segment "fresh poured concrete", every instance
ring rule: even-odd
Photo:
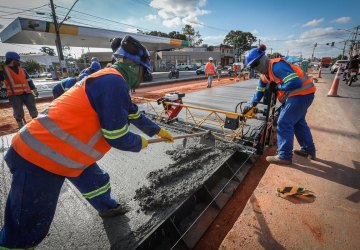
[[[188,162],[184,162],[183,166],[190,170],[189,174],[183,175],[176,179],[177,185],[161,186],[156,191],[148,187],[159,187],[154,184],[162,172],[167,173],[166,169],[174,170],[174,167],[183,167],[174,157],[174,151],[184,151],[181,140],[171,144],[161,143],[153,144],[140,153],[130,153],[112,149],[98,164],[109,173],[111,178],[112,196],[129,205],[132,210],[124,216],[120,216],[102,220],[72,184],[65,182],[59,200],[55,216],[49,234],[36,249],[107,249],[111,248],[118,249],[131,249],[157,224],[162,221],[181,200],[170,198],[166,200],[169,204],[152,209],[147,206],[139,206],[149,201],[142,199],[146,193],[140,192],[147,188],[151,191],[148,195],[156,197],[161,191],[170,194],[174,190],[181,190],[181,186],[186,187],[191,186],[191,189],[182,189],[189,193],[202,183],[217,167],[217,162],[221,162],[222,157],[227,157],[227,154],[222,154],[223,148],[219,149],[220,153],[216,154],[216,149],[207,151],[213,158],[201,168],[192,167]],[[255,88],[255,81],[250,81],[227,86],[209,89],[186,95],[184,101],[189,104],[232,111],[237,103],[242,100],[249,100]],[[10,188],[11,176],[3,159],[6,150],[9,146],[12,135],[0,137],[1,148],[0,162],[1,166],[0,181],[0,225],[3,225],[3,216],[7,195]],[[136,128],[132,127],[132,132],[141,133]],[[205,158],[200,148],[199,158]],[[189,155],[195,159],[196,155],[191,155],[192,150],[188,150]],[[190,146],[196,144],[196,141],[190,142]],[[168,175],[165,179],[172,179]],[[137,199],[134,198],[137,193]]]

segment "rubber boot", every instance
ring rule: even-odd
[[[119,215],[123,215],[130,211],[130,208],[127,206],[126,205],[122,206],[119,204],[118,203],[116,208],[115,208],[100,212],[99,213],[100,216],[103,217],[111,217]]]
[[[266,159],[269,163],[280,165],[291,165],[293,161],[289,160],[280,159],[278,155],[275,156],[267,156]]]
[[[22,120],[16,120],[18,125],[19,131],[24,125],[24,124]]]
[[[315,153],[313,154],[307,153],[307,152],[300,149],[301,150],[294,150],[294,153],[300,156],[302,156],[308,158],[310,160],[314,160],[316,159],[316,155]]]

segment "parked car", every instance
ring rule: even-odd
[[[46,72],[42,72],[44,73],[40,73],[39,77],[48,77],[46,76],[50,73]]]
[[[29,76],[31,78],[38,78],[40,76],[38,72],[32,72],[34,73],[30,73]]]
[[[8,97],[6,87],[4,82],[2,81],[0,81],[0,99],[7,99]]]
[[[205,65],[200,66],[196,71],[197,76],[198,75],[203,74],[205,74]]]
[[[194,66],[191,64],[184,63],[180,63],[176,65],[176,69],[181,70],[189,70],[193,69]]]
[[[342,64],[342,69],[344,69],[349,61],[350,60],[339,60],[335,62],[336,63],[332,65],[330,69],[330,71],[333,75],[336,71],[337,72],[338,69],[340,64]]]

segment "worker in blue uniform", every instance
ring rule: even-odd
[[[82,73],[77,77],[69,77],[63,80],[59,83],[54,86],[52,90],[54,99],[58,98],[60,96],[67,91],[73,86],[75,85],[75,83],[81,80],[85,77],[88,76],[86,73]]]
[[[246,56],[247,66],[261,74],[260,80],[256,89],[256,92],[251,100],[250,105],[245,108],[244,113],[247,113],[251,108],[256,106],[261,100],[264,94],[266,88],[271,82],[276,83],[276,94],[279,101],[283,103],[278,120],[277,127],[278,155],[274,156],[269,156],[265,159],[270,163],[287,165],[292,164],[293,149],[294,133],[301,147],[301,150],[293,150],[296,154],[307,157],[310,159],[315,159],[315,147],[310,129],[307,124],[305,118],[308,108],[313,103],[315,88],[311,78],[306,75],[298,66],[288,63],[281,58],[269,59],[265,54],[266,46],[262,44],[259,48],[255,48],[249,51]]]
[[[151,137],[155,135],[165,139],[169,142],[173,142],[173,136],[165,129],[160,127],[140,112],[136,104],[132,103],[129,93],[129,89],[137,86],[142,82],[145,72],[151,70],[149,53],[143,45],[130,36],[125,36],[114,54],[116,61],[113,67],[103,69],[85,78],[51,103],[48,108],[19,131],[13,138],[12,143],[5,156],[5,160],[12,174],[12,181],[5,209],[4,223],[0,233],[0,249],[14,248],[21,249],[33,248],[41,242],[47,235],[55,213],[57,203],[63,183],[67,178],[78,189],[83,196],[98,212],[100,216],[107,217],[126,214],[129,210],[126,205],[111,196],[110,178],[107,172],[95,163],[104,156],[112,147],[124,151],[138,152],[148,146],[148,142],[144,137],[130,131],[129,123],[133,124],[147,135]],[[118,167],[129,168],[120,164]]]
[[[88,75],[89,75],[96,72],[101,69],[101,66],[99,62],[97,61],[92,61],[90,65],[90,67],[86,68],[80,72],[80,75],[84,73]]]

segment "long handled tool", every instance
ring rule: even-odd
[[[200,136],[200,144],[205,144],[203,145],[214,147],[215,145],[215,138],[210,131],[205,131],[207,132],[201,132],[192,134],[188,134],[176,136],[173,137],[175,141],[176,140],[179,139],[196,137]],[[149,139],[148,142],[149,144],[154,143],[163,142],[168,140],[164,138],[157,138],[155,139]]]

